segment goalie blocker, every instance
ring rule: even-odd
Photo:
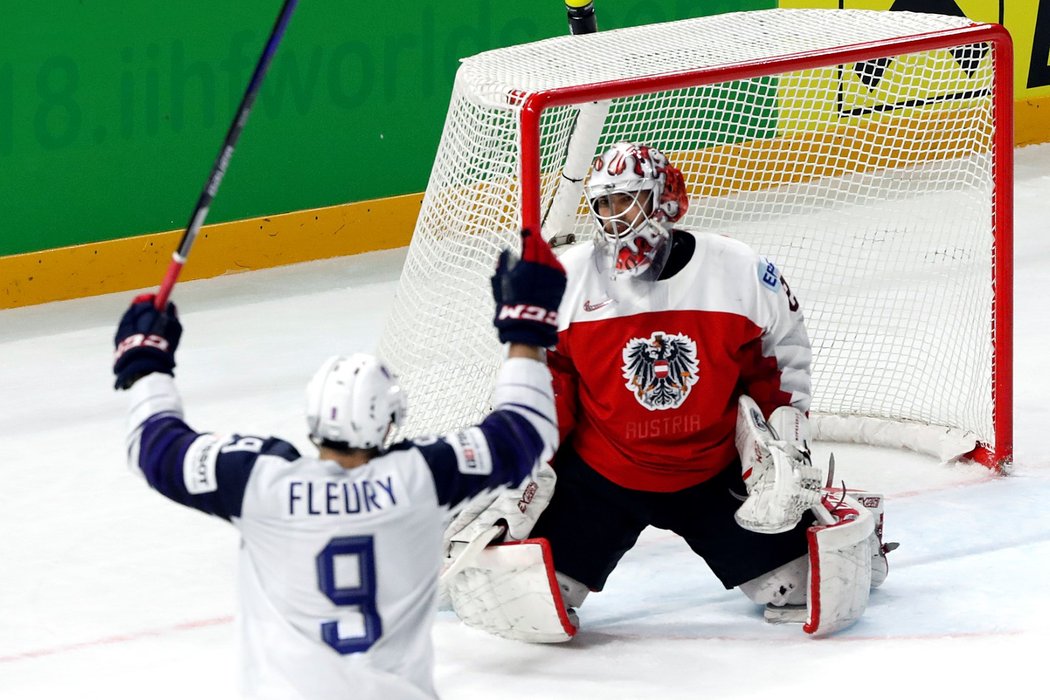
[[[541,538],[525,539],[550,499],[556,482],[556,474],[547,463],[540,463],[520,488],[479,495],[464,507],[446,530],[444,571],[440,580],[440,598],[447,599],[463,623],[502,637],[529,642],[562,642],[572,638],[578,629],[576,616],[564,599],[547,541]]]

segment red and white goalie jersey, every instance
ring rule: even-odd
[[[599,271],[601,254],[590,243],[574,247],[560,257],[568,275],[568,288],[559,311],[559,343],[547,356],[553,376],[561,433],[585,462],[608,479],[628,489],[662,492],[676,491],[707,480],[737,459],[734,441],[737,401],[741,393],[752,396],[767,416],[777,407],[790,404],[807,413],[811,397],[811,349],[799,304],[776,267],[739,241],[713,234],[676,231],[672,259],[695,238],[695,249],[684,267],[664,280],[612,279],[609,271]]]

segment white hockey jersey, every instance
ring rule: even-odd
[[[549,374],[544,364],[523,358],[505,361],[493,397],[494,410],[480,425],[441,437],[402,443],[361,467],[347,470],[333,462],[301,456],[291,444],[276,438],[196,433],[183,422],[181,404],[171,376],[152,373],[131,387],[129,462],[157,490],[174,501],[231,521],[241,532],[238,623],[243,664],[242,682],[245,695],[255,698],[434,698],[431,632],[441,554],[441,538],[448,509],[484,490],[520,483],[539,460],[551,457],[558,435]]]
[[[559,342],[547,355],[554,382],[562,439],[570,443],[587,464],[618,485],[638,490],[666,492],[683,489],[709,479],[737,458],[734,443],[737,400],[741,393],[751,395],[768,416],[776,407],[791,404],[804,412],[809,410],[811,391],[811,349],[798,302],[775,265],[736,240],[712,234],[675,231],[676,243],[684,251],[695,241],[691,257],[675,274],[657,281],[612,280],[609,272],[599,270],[600,255],[591,244],[578,245],[559,257],[568,273],[568,287],[559,311]]]

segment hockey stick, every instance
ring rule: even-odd
[[[571,34],[575,35],[593,33],[597,32],[597,25],[593,0],[565,0],[568,21]]]
[[[573,243],[575,238],[571,230],[575,225],[584,180],[590,168],[592,158],[611,105],[610,100],[578,105],[573,131],[566,145],[561,176],[542,223],[545,238],[554,246]],[[593,0],[565,0],[568,23],[572,36],[594,33],[598,30]]]
[[[155,307],[159,310],[164,310],[173,287],[188,257],[191,248],[206,217],[212,202],[225,174],[236,144],[250,113],[263,79],[298,0],[285,0],[249,83],[236,114],[194,209],[177,249],[172,255],[172,259],[155,299]]]

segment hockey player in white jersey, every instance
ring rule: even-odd
[[[552,465],[558,478],[546,509],[532,508],[529,522],[516,522],[511,534],[546,546],[544,564],[507,563],[520,571],[512,578],[501,567],[512,559],[506,547],[448,585],[453,606],[467,623],[504,636],[532,641],[565,641],[577,633],[574,611],[590,592],[601,591],[610,573],[646,526],[678,533],[727,588],[738,588],[766,609],[770,621],[799,620],[807,633],[828,634],[853,623],[865,609],[871,581],[877,585],[886,574],[881,539],[881,497],[870,493],[860,502],[850,496],[824,490],[824,477],[808,456],[811,350],[798,300],[775,265],[735,239],[675,226],[690,205],[683,176],[658,149],[640,144],[615,143],[594,162],[586,192],[598,230],[594,245],[578,245],[561,256],[570,283],[559,311],[559,343],[547,354],[554,382],[562,444]],[[447,534],[452,553],[506,511],[510,493],[466,522],[459,518]],[[502,608],[525,592],[539,600],[544,572],[557,573],[544,606],[521,606],[508,615]]]
[[[326,359],[307,388],[307,428],[320,453],[304,456],[283,439],[244,434],[199,432],[187,425],[172,373],[182,329],[173,304],[158,313],[152,295],[137,297],[120,321],[115,340],[116,387],[128,391],[130,406],[128,453],[131,468],[169,499],[231,522],[241,532],[238,621],[244,695],[255,698],[374,698],[386,700],[435,697],[431,638],[443,524],[448,510],[480,492],[521,483],[538,463],[549,460],[558,441],[551,379],[540,353],[556,341],[556,311],[565,288],[565,272],[540,237],[525,235],[521,260],[504,251],[493,279],[499,337],[510,345],[492,397],[493,411],[476,427],[383,448],[388,433],[405,415],[405,399],[394,377],[378,359],[364,354]]]

